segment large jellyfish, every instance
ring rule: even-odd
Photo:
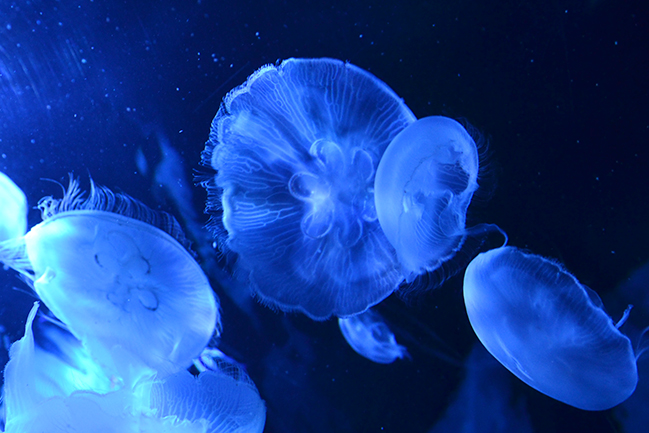
[[[352,317],[338,319],[340,329],[344,337],[353,350],[362,356],[377,363],[385,364],[389,364],[408,355],[406,348],[396,342],[395,336],[378,313],[372,310],[369,310]]]
[[[466,234],[465,225],[467,208],[478,185],[477,181],[479,162],[476,144],[464,127],[454,120],[440,116],[421,118],[400,132],[387,148],[378,166],[375,181],[375,200],[378,219],[386,236],[395,248],[406,278],[410,281],[419,274],[436,269],[455,255],[462,245]]]
[[[400,131],[415,121],[415,117],[399,97],[385,84],[372,75],[348,63],[331,59],[289,59],[278,65],[265,66],[249,77],[246,83],[230,92],[214,118],[202,162],[217,171],[214,181],[207,184],[209,195],[207,209],[215,214],[213,220],[217,244],[239,256],[234,273],[249,272],[252,286],[263,302],[285,311],[299,310],[314,319],[353,315],[379,302],[395,290],[402,279],[395,252],[378,224],[374,202],[374,175],[378,162],[387,146]]]
[[[45,198],[39,204],[44,220],[29,231],[24,237],[0,243],[0,259],[27,277],[36,292],[46,305],[111,373],[117,373],[127,381],[134,380],[151,368],[161,377],[188,367],[194,357],[198,356],[220,324],[216,301],[208,280],[195,260],[177,239],[182,239],[182,232],[174,219],[166,214],[154,212],[127,196],[114,194],[107,189],[92,184],[88,198],[84,199],[77,182],[72,180],[63,199]]]
[[[555,262],[511,247],[502,247],[478,255],[467,268],[464,281],[464,297],[469,320],[479,339],[491,354],[522,381],[550,397],[584,410],[604,410],[619,404],[632,394],[638,381],[636,361],[629,338],[621,334],[604,309],[596,293],[579,283],[577,279]]]
[[[21,236],[25,234],[27,227],[27,203],[25,195],[19,187],[7,176],[0,171],[0,242],[9,239]]]

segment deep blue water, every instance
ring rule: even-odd
[[[559,260],[584,283],[600,294],[615,320],[635,295],[623,297],[617,290],[634,271],[649,261],[649,123],[648,86],[649,14],[641,1],[500,1],[385,2],[237,1],[137,1],[39,1],[3,2],[0,6],[0,168],[24,190],[32,207],[44,195],[59,194],[59,187],[43,178],[65,183],[71,171],[181,217],[178,207],[154,178],[155,167],[161,162],[160,141],[167,143],[182,156],[185,181],[206,170],[198,165],[211,122],[224,95],[262,65],[290,57],[331,57],[347,60],[371,72],[392,87],[418,117],[441,115],[465,119],[485,136],[482,185],[469,210],[470,225],[482,222],[497,223],[510,236],[510,243]],[[478,385],[473,393],[459,392],[466,373],[463,365],[476,341],[464,312],[460,274],[435,291],[403,301],[393,296],[377,307],[413,357],[387,366],[374,364],[355,354],[342,339],[335,321],[313,322],[301,315],[278,313],[252,302],[244,312],[212,281],[223,306],[223,350],[245,365],[268,407],[266,432],[427,432],[442,419],[457,396],[469,407],[495,400]],[[503,430],[477,427],[476,431],[525,431],[518,421],[538,432],[604,432],[643,431],[632,427],[633,409],[618,408],[602,412],[582,412],[537,393],[503,370],[488,376],[506,398],[502,410],[485,411],[503,422]],[[33,299],[25,285],[12,273],[0,273],[0,320],[10,341],[18,339]],[[191,188],[191,203],[200,223],[205,223],[203,188]],[[639,327],[649,325],[641,313],[630,316]],[[39,221],[38,211],[30,212],[30,226]],[[641,369],[640,387],[649,387]],[[0,364],[6,362],[7,351],[0,351]]]

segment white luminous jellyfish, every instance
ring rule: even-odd
[[[24,235],[27,229],[27,201],[25,195],[21,189],[7,176],[0,171],[0,242]]]
[[[108,189],[91,184],[90,195],[84,199],[77,182],[72,180],[63,199],[45,198],[39,203],[44,221],[35,226],[23,237],[0,243],[0,260],[25,275],[40,298],[47,306],[103,365],[127,380],[135,380],[149,368],[162,377],[187,368],[201,352],[220,325],[216,299],[208,281],[200,267],[178,239],[182,239],[182,232],[174,219],[166,214],[154,212],[127,196],[114,194]],[[139,373],[135,365],[143,367]]]
[[[478,186],[479,159],[476,144],[463,126],[453,119],[440,116],[421,118],[401,131],[389,145],[379,163],[374,184],[376,209],[378,219],[385,234],[395,249],[407,280],[412,281],[416,276],[436,269],[453,257],[462,246],[467,232],[465,227],[466,213],[472,197]]]

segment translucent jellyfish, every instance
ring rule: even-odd
[[[511,247],[502,247],[478,255],[467,268],[464,281],[464,297],[469,320],[479,339],[491,354],[522,381],[550,397],[584,410],[604,410],[619,404],[632,394],[638,381],[636,361],[630,340],[618,331],[617,327],[605,312],[598,296],[555,262]]]
[[[97,365],[92,366],[94,362],[79,342],[64,336],[54,343],[65,355],[55,356],[40,348],[35,344],[32,326],[39,306],[36,302],[27,319],[24,337],[12,345],[10,353],[11,358],[4,371],[5,433],[20,433],[94,431],[110,431],[135,432],[134,425],[135,420],[129,418],[126,409],[133,406],[134,398],[127,390],[107,394],[111,387],[111,381]],[[111,426],[112,430],[95,430],[100,426]]]
[[[386,364],[391,363],[408,355],[406,348],[397,343],[394,335],[377,312],[368,310],[360,314],[346,318],[339,318],[338,321],[341,332],[352,349],[362,356],[377,363]]]
[[[24,235],[27,229],[27,203],[25,195],[19,187],[8,177],[0,171],[0,242],[9,239]]]
[[[267,65],[250,76],[246,83],[230,92],[215,117],[202,162],[218,171],[214,180],[206,185],[209,194],[207,210],[214,213],[214,234],[223,249],[238,254],[235,273],[249,272],[253,288],[263,302],[285,311],[298,310],[315,319],[353,315],[379,302],[395,290],[402,277],[397,265],[395,252],[379,226],[374,205],[374,174],[381,155],[395,136],[415,119],[403,101],[385,84],[372,75],[348,63],[330,59],[288,59],[278,66]]]
[[[34,290],[47,306],[105,367],[129,380],[135,380],[144,370],[136,371],[135,365],[153,369],[161,376],[186,368],[205,346],[220,323],[215,297],[207,279],[200,267],[178,239],[182,239],[182,232],[173,218],[166,214],[154,212],[129,197],[115,194],[93,184],[88,198],[84,199],[76,181],[71,181],[69,189],[61,200],[46,198],[39,204],[44,220],[33,228],[22,238],[0,244],[0,260],[22,273],[32,282]]]
[[[38,307],[37,302],[28,318],[24,337],[11,347],[11,359],[5,370],[5,424],[7,433],[36,433],[45,431],[55,433],[88,432],[92,431],[128,433],[233,433],[262,432],[265,419],[265,407],[254,385],[243,371],[234,365],[221,362],[211,371],[205,371],[195,378],[186,369],[161,380],[155,376],[143,377],[136,383],[129,385],[112,376],[108,376],[80,342],[64,329],[52,326],[40,331],[40,341],[46,343],[44,348],[34,342],[33,323]]]
[[[455,255],[462,245],[466,234],[465,225],[467,208],[477,187],[479,160],[475,142],[462,125],[450,118],[434,116],[420,119],[400,132],[387,148],[378,166],[375,181],[375,200],[378,219],[386,236],[395,248],[406,277],[410,281],[419,274],[435,269]]]
[[[160,382],[154,384],[151,393],[150,407],[155,411],[156,417],[163,419],[168,423],[191,425],[203,428],[199,432],[230,433],[260,433],[264,430],[266,409],[254,384],[243,369],[231,360],[222,357],[211,360],[210,369],[205,369],[196,377],[186,371],[182,371]]]

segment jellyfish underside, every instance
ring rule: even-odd
[[[441,116],[421,118],[400,132],[387,148],[378,166],[375,181],[375,200],[378,219],[385,234],[395,249],[407,280],[411,281],[418,275],[434,270],[453,257],[461,247],[467,233],[465,226],[467,208],[477,187],[478,157],[475,141],[457,121]]]
[[[382,153],[397,133],[415,120],[409,109],[387,86],[375,77],[349,64],[329,59],[290,59],[277,66],[266,66],[251,76],[246,83],[228,94],[214,120],[203,160],[217,171],[210,195],[216,203],[208,203],[208,209],[219,209],[214,222],[218,243],[238,256],[234,273],[247,272],[258,296],[265,303],[285,311],[300,310],[314,319],[322,320],[332,315],[345,316],[360,312],[382,300],[397,288],[402,276],[396,265],[395,254],[378,223],[374,204],[373,187],[375,170]],[[382,107],[370,111],[366,107]]]
[[[468,316],[476,335],[491,354],[522,381],[550,397],[584,410],[604,410],[619,404],[633,393],[638,379],[635,357],[629,339],[621,334],[601,306],[601,301],[593,302],[594,293],[589,293],[574,277],[552,261],[509,247],[502,247],[479,255],[467,267],[464,282],[464,295]]]

